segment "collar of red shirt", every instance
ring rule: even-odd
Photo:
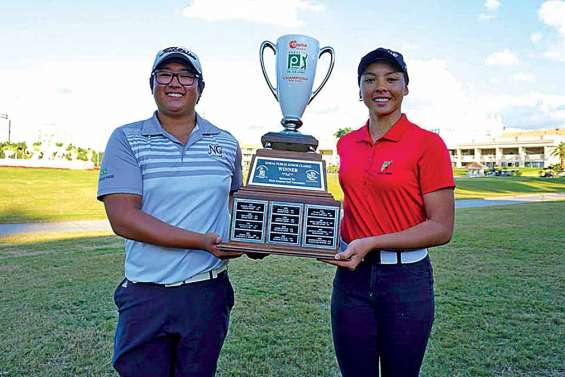
[[[407,118],[404,112],[399,119],[383,136],[380,140],[387,140],[396,142],[400,141],[403,135],[406,131],[408,127],[411,123]],[[366,124],[361,128],[355,132],[356,142],[365,142],[373,144],[372,138],[369,132],[369,121],[367,120]]]

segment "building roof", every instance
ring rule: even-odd
[[[565,128],[556,128],[552,129],[527,130],[521,130],[503,131],[500,136],[503,138],[513,138],[517,137],[520,138],[524,137],[529,139],[532,138],[539,138],[545,136],[565,136]]]
[[[516,148],[520,146],[527,147],[540,147],[545,146],[550,147],[558,145],[561,142],[565,141],[565,128],[557,128],[553,129],[531,130],[524,130],[504,131],[499,135],[492,137],[474,138],[470,140],[463,141],[456,144],[453,143],[448,145],[450,149],[462,148],[460,149],[485,148]]]

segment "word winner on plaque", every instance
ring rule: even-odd
[[[294,188],[308,190],[314,190],[325,191],[325,183],[322,164],[321,161],[304,161],[293,159],[256,157],[254,161],[254,165],[251,169],[254,173],[251,178],[249,183],[260,186],[281,187]]]

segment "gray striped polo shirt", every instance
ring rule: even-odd
[[[113,131],[107,145],[100,171],[97,197],[99,201],[104,195],[116,193],[136,194],[142,196],[142,210],[166,223],[188,230],[202,233],[215,232],[227,241],[229,228],[229,193],[240,188],[242,183],[241,152],[237,140],[229,133],[216,127],[206,120],[197,115],[197,125],[185,145],[163,129],[155,112],[152,118],[122,126]],[[168,248],[133,240],[125,240],[125,276],[132,281],[166,284],[185,280],[197,274],[221,267],[224,262],[205,250]]]

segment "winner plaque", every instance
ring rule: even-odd
[[[230,225],[229,242],[220,244],[221,250],[248,253],[259,253],[321,258],[333,258],[339,248],[339,229],[341,205],[327,190],[327,179],[325,162],[317,151],[318,142],[316,138],[297,131],[303,124],[301,118],[307,105],[313,100],[327,82],[334,65],[334,50],[330,47],[320,48],[317,40],[307,36],[294,34],[280,37],[275,44],[267,40],[260,45],[260,61],[264,77],[271,92],[280,104],[283,117],[281,121],[284,130],[280,132],[269,132],[261,138],[263,149],[259,149],[253,157],[245,186],[235,193]],[[317,62],[323,54],[329,54],[330,60],[328,71],[316,90],[312,91]],[[272,85],[264,65],[263,55],[266,48],[271,49],[276,57],[276,88]]]

